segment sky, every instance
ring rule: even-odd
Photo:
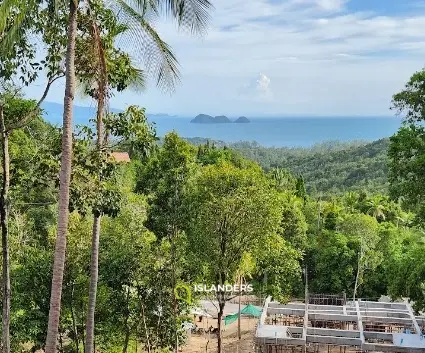
[[[356,116],[393,115],[389,110],[392,95],[401,89],[413,73],[423,68],[425,60],[425,1],[413,0],[211,0],[214,4],[210,28],[204,37],[194,36],[176,29],[176,24],[170,21],[161,21],[155,25],[162,38],[172,47],[180,63],[181,81],[173,95],[160,92],[151,79],[145,92],[124,92],[112,98],[110,104],[113,108],[124,108],[130,104],[137,104],[146,108],[149,113],[166,113],[172,115],[193,116],[199,113],[234,116],[244,115],[253,117],[268,116]],[[64,86],[63,82],[59,82],[48,96],[47,101],[62,102]],[[36,85],[28,89],[28,96],[37,97],[44,83],[39,80]],[[94,104],[78,96],[75,104],[88,105]]]

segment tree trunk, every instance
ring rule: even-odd
[[[84,327],[81,331],[82,338],[81,340],[83,347],[83,352],[85,352],[86,351],[85,346],[85,332]],[[80,322],[83,322],[84,320],[85,314],[84,316],[85,309],[83,304],[81,302],[81,307],[80,309],[81,313],[82,313],[80,318]]]
[[[174,343],[174,353],[178,353],[179,341],[178,339],[177,316],[178,315],[177,300],[175,292],[176,282],[176,254],[175,243],[177,234],[177,230],[175,226],[173,226],[171,240],[171,254],[172,286],[172,294],[173,308],[174,328],[175,332]],[[177,188],[176,190],[176,198],[177,196]]]
[[[3,289],[2,332],[2,353],[10,353],[10,305],[11,299],[10,276],[9,250],[8,241],[8,194],[10,182],[10,165],[9,158],[8,133],[6,130],[4,118],[3,106],[0,106],[0,121],[2,153],[2,182],[3,182],[0,199],[0,214],[2,238],[2,253],[3,259],[2,263]]]
[[[218,346],[217,344],[218,349],[218,353],[221,353],[222,351],[222,321],[225,304],[225,302],[219,302],[218,322],[218,331],[217,335],[218,339]]]
[[[71,299],[71,312],[72,324],[75,340],[74,338],[76,349],[76,353],[79,353],[79,339],[78,334],[77,323],[74,306],[74,293],[75,283],[72,284]]]
[[[363,244],[361,244],[358,261],[358,265],[355,283],[353,295],[353,301],[355,301],[357,293],[357,288],[358,290],[360,280],[361,272],[362,269],[361,269],[363,258]]]
[[[356,299],[357,292],[359,280],[360,274],[361,259],[361,255],[359,253],[358,266],[356,276],[354,288],[353,295],[353,301],[357,300]]]
[[[98,272],[99,241],[100,237],[100,229],[101,217],[98,213],[94,215],[92,234],[92,246],[90,272],[90,285],[88,305],[88,311],[86,327],[86,353],[93,353],[94,345],[94,334],[95,316],[96,296],[97,292]]]
[[[98,268],[99,248],[101,224],[101,213],[97,210],[93,210],[92,246],[90,270],[90,284],[87,319],[86,330],[86,353],[93,353],[94,349],[95,308],[96,306],[96,301],[98,278]],[[93,36],[99,58],[100,74],[97,80],[98,84],[97,91],[97,150],[100,160],[103,152],[104,131],[103,116],[105,105],[107,83],[106,80],[107,75],[106,68],[105,56],[103,51],[101,39],[98,30],[97,26],[93,21]],[[99,172],[99,181],[101,181],[101,176]]]
[[[63,126],[60,185],[58,208],[58,213],[57,234],[54,257],[49,315],[46,342],[45,353],[55,353],[61,307],[62,286],[65,261],[69,211],[70,184],[72,160],[72,131],[73,105],[75,86],[75,69],[74,65],[75,55],[75,47],[77,23],[77,6],[78,0],[70,0],[69,7],[68,41],[67,45],[66,62],[66,81],[64,102]]]
[[[141,305],[143,320],[144,328],[146,340],[146,345],[148,353],[152,352],[151,351],[151,347],[149,333],[148,328],[146,322],[146,318],[145,314],[144,305],[142,302]],[[136,351],[137,349],[137,339],[136,341]]]
[[[130,314],[129,302],[130,294],[130,290],[128,287],[127,291],[127,295],[126,304],[127,310],[125,320],[125,335],[123,348],[122,353],[127,353],[128,349],[129,342],[130,338],[130,328],[128,323]]]
[[[243,277],[239,276],[239,289],[238,306],[238,339],[241,340],[241,290],[242,278]]]

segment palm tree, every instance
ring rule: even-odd
[[[354,213],[357,206],[359,200],[359,196],[358,193],[351,191],[344,194],[343,199],[344,205],[347,211],[351,212],[349,213]]]
[[[91,27],[91,39],[80,42],[78,66],[84,72],[90,73],[81,77],[84,92],[96,99],[97,103],[96,128],[97,134],[96,149],[101,161],[106,148],[105,144],[106,138],[104,131],[104,124],[103,120],[105,111],[106,101],[108,97],[108,91],[112,88],[123,90],[129,86],[140,88],[144,87],[144,79],[142,71],[137,68],[132,66],[131,63],[126,61],[126,55],[120,51],[106,45],[105,42],[114,43],[116,37],[124,33],[128,28],[122,25],[112,24],[106,29],[107,34],[107,38],[102,38],[101,30],[96,22],[95,15],[89,7],[89,27]],[[94,337],[95,317],[96,297],[97,293],[99,248],[101,225],[102,210],[95,206],[93,209],[93,217],[92,240],[90,271],[90,283],[87,318],[85,348],[87,353],[92,353],[94,349]],[[117,82],[110,82],[108,79],[108,73],[111,69],[107,63],[111,63],[114,62],[124,62],[129,66],[126,71],[125,77],[120,78]],[[98,182],[103,181],[100,173],[97,177]]]
[[[386,205],[385,207],[384,202],[385,200],[380,195],[376,195],[369,199],[366,202],[368,209],[367,213],[372,216],[377,220],[385,220],[386,218],[385,211],[386,213]]]
[[[323,212],[325,221],[324,222],[327,229],[333,230],[337,230],[338,226],[339,223],[342,218],[341,214],[344,209],[343,206],[338,203],[337,200],[333,199],[325,203]]]
[[[159,36],[147,20],[147,15],[158,15],[163,12],[175,18],[180,26],[188,28],[195,33],[202,33],[206,28],[209,18],[208,11],[211,7],[211,3],[207,0],[110,0],[106,5],[115,10],[119,18],[131,24],[132,30],[132,38],[138,45],[140,49],[146,49],[140,53],[146,61],[154,63],[150,68],[157,78],[157,84],[162,87],[173,86],[179,75],[176,60],[169,47]],[[77,9],[79,4],[79,0],[70,0],[69,7],[66,59],[66,75],[64,105],[62,146],[57,232],[53,269],[49,316],[45,353],[55,353],[61,305],[62,284],[64,269],[68,221],[72,149],[72,110],[75,87],[75,47],[77,32]],[[97,268],[97,259],[95,255],[92,259],[93,266]]]
[[[101,218],[101,212],[98,210],[93,210],[92,246],[90,270],[90,283],[86,332],[86,340],[85,345],[86,353],[92,353],[94,346],[94,337],[95,311],[98,276],[98,265],[99,249]],[[101,159],[104,139],[103,115],[105,107],[105,102],[107,94],[107,68],[105,54],[97,25],[93,19],[92,26],[93,39],[95,46],[94,54],[98,56],[98,74],[96,78],[97,89],[95,94],[97,102],[97,115],[96,119],[97,127],[97,148],[99,156]],[[99,174],[99,182],[101,177]]]
[[[400,224],[404,227],[408,227],[412,225],[415,219],[415,215],[413,213],[401,211],[396,217],[396,224],[398,228]]]
[[[9,210],[10,162],[8,139],[12,131],[26,126],[39,112],[40,105],[44,101],[51,86],[56,79],[61,77],[60,73],[51,76],[40,100],[21,116],[10,116],[5,108],[5,101],[16,100],[19,95],[19,90],[13,87],[13,78],[20,67],[20,62],[28,59],[27,54],[31,51],[26,34],[31,30],[35,16],[32,13],[37,6],[37,2],[31,0],[26,3],[15,0],[8,0],[0,3],[0,74],[3,93],[0,97],[0,138],[2,151],[1,155],[2,185],[0,195],[0,216],[2,252],[2,353],[10,353],[10,327],[11,305],[11,290],[8,229]],[[38,74],[30,74],[20,77],[26,85],[33,81]]]
[[[64,102],[62,146],[60,177],[60,185],[58,207],[57,233],[54,256],[51,291],[48,325],[45,349],[45,353],[55,353],[59,323],[61,306],[62,286],[64,271],[68,225],[70,188],[72,151],[73,146],[72,135],[73,103],[75,91],[75,45],[77,33],[77,11],[78,1],[69,0],[69,14],[67,36],[67,45],[65,62],[66,74]]]

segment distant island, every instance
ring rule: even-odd
[[[232,123],[232,121],[227,117],[223,115],[214,117],[209,115],[204,114],[200,114],[195,117],[195,118],[191,120],[191,123],[206,124],[217,124],[228,123]],[[251,122],[245,117],[243,116],[238,118],[238,119],[233,122],[237,123],[247,123]]]
[[[244,116],[239,117],[236,121],[235,119],[235,123],[250,123],[249,119]]]

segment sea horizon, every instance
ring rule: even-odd
[[[324,142],[333,141],[347,142],[356,141],[372,141],[388,137],[397,132],[401,125],[400,117],[382,116],[308,116],[254,117],[246,116],[251,122],[246,124],[229,123],[215,124],[208,124],[190,123],[194,116],[176,116],[151,114],[147,113],[148,120],[155,125],[158,137],[162,137],[169,132],[174,131],[184,138],[204,138],[223,141],[227,143],[244,142],[255,142],[266,147],[310,147]],[[62,105],[57,103],[47,103],[43,105],[44,111],[44,118],[52,124],[61,125],[62,119]],[[74,106],[74,125],[88,124],[90,119],[94,117],[95,107]],[[235,116],[228,116],[230,120],[235,120]],[[112,111],[121,111],[116,108]]]

